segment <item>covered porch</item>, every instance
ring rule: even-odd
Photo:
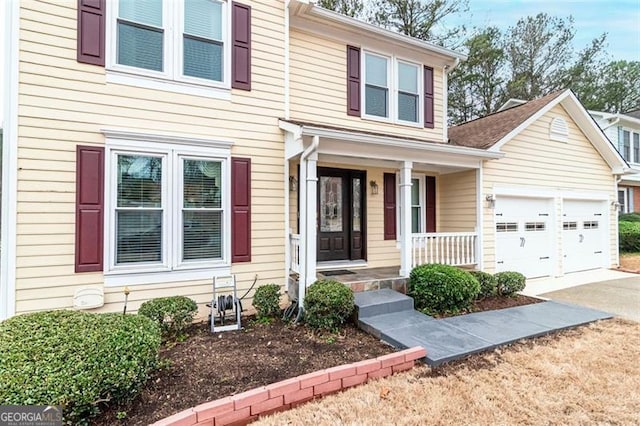
[[[364,273],[369,270],[386,276],[369,278],[368,282],[379,281],[386,288],[393,288],[394,282],[406,278],[415,265],[433,263],[475,267],[482,257],[482,204],[480,171],[484,160],[499,158],[501,154],[425,140],[410,139],[361,131],[340,129],[316,124],[280,120],[280,126],[285,132],[285,184],[287,192],[285,226],[289,230],[286,243],[287,272],[299,275],[300,298],[304,299],[304,289],[326,271],[344,270]],[[340,277],[340,281],[349,283],[349,277]],[[354,291],[366,290],[357,284]],[[354,284],[366,281],[354,279]]]

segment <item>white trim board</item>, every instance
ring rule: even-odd
[[[19,40],[19,23],[20,1],[9,1],[2,4],[5,8],[5,19],[3,31],[5,31],[5,45],[4,80],[5,88],[4,99],[5,103],[4,108],[2,167],[2,178],[1,233],[2,237],[0,241],[0,321],[16,314],[16,263],[17,181],[18,129],[18,92],[19,70],[18,66]]]

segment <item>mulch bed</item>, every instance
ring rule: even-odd
[[[242,330],[211,334],[206,323],[202,323],[192,326],[185,341],[161,349],[161,360],[165,366],[151,377],[139,397],[128,405],[102,407],[103,413],[91,423],[97,426],[118,425],[146,425],[201,403],[232,395],[292,377],[343,364],[360,361],[393,352],[392,348],[350,324],[338,334],[313,334],[308,328],[284,323],[279,321],[268,325],[254,323],[245,319],[246,328]],[[490,297],[474,303],[472,312],[497,309],[542,302],[538,299],[519,295],[514,297]],[[125,414],[124,419],[117,419]]]
[[[443,318],[477,312],[502,309],[519,306],[543,302],[544,300],[532,297],[521,295],[514,295],[509,297],[497,296],[487,297],[483,299],[474,301],[474,302],[469,311],[456,314],[450,314],[436,315],[435,318]]]

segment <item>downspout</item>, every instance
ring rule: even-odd
[[[616,265],[619,267],[620,266],[619,251],[620,251],[619,246],[619,221],[617,217],[617,211],[618,207],[616,207],[614,214],[616,217],[614,217],[615,223],[616,246],[615,244]],[[614,181],[614,192],[616,199],[614,199],[614,206],[617,205],[618,189],[618,185],[622,180],[622,175],[617,175]]]
[[[620,122],[620,118],[618,116],[615,120],[606,125],[607,126],[602,127],[602,131],[604,131],[609,128],[619,123]]]
[[[307,270],[306,264],[307,260],[306,252],[308,231],[309,226],[315,226],[315,224],[307,224],[307,214],[300,215],[300,247],[304,249],[304,256],[300,257],[304,259],[304,266],[301,270],[299,278],[298,297],[298,314],[295,322],[299,322],[302,318],[303,314],[303,305],[306,292]],[[311,144],[303,152],[300,157],[300,167],[299,186],[300,196],[299,211],[301,206],[308,206],[307,199],[307,158],[316,151],[319,145],[319,136],[313,136]]]
[[[290,48],[289,46],[290,42],[290,25],[289,10],[290,0],[285,0],[285,9],[284,24],[285,28],[284,39],[284,116],[285,120],[290,119]]]

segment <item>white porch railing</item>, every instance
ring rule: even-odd
[[[477,263],[476,256],[477,233],[473,232],[457,232],[455,233],[430,233],[412,234],[411,249],[412,247],[412,268],[418,265],[428,263],[440,263],[454,266],[473,265]]]
[[[290,234],[289,242],[290,244],[290,270],[295,273],[300,273],[300,234]]]

